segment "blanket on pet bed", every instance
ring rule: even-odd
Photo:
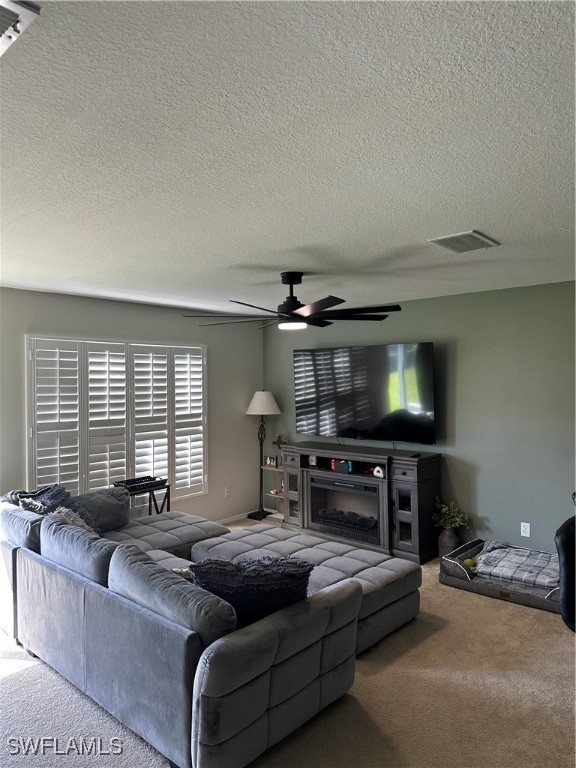
[[[526,548],[514,547],[493,541],[488,540],[481,551],[476,555],[475,574],[510,582],[516,582],[531,586],[554,588],[559,585],[559,559],[557,555]]]
[[[536,557],[541,554],[551,557],[548,553],[543,553],[518,547],[475,539],[459,547],[441,558],[439,580],[443,584],[487,596],[560,614],[559,597],[559,586],[543,586],[527,583],[530,579],[512,581],[511,579],[500,576],[491,577],[478,572],[476,566],[477,557],[482,553],[492,554],[501,549],[510,549],[522,558],[527,553],[533,553]],[[517,578],[522,578],[520,569],[516,574]]]

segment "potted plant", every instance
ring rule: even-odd
[[[442,502],[438,496],[435,500],[436,511],[432,514],[432,519],[435,525],[442,528],[438,541],[439,551],[439,556],[441,557],[457,548],[460,543],[458,533],[456,529],[462,527],[468,527],[469,521],[468,516],[458,505],[454,498],[447,503]]]

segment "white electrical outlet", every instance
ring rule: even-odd
[[[225,487],[224,492],[224,497],[226,498],[230,498],[231,494],[231,490],[229,487]]]
[[[525,522],[521,522],[521,536],[526,537],[530,537],[531,535],[531,527],[530,523]]]

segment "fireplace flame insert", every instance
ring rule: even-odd
[[[358,541],[362,541],[378,545],[380,541],[381,522],[380,517],[380,495],[381,489],[379,483],[369,483],[363,480],[335,479],[310,475],[310,511],[309,528]]]

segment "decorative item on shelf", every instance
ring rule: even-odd
[[[284,439],[283,435],[277,435],[277,439],[271,442],[276,448],[277,453],[276,454],[276,467],[279,468],[282,466],[282,446],[288,444],[288,441]]]
[[[275,441],[272,441],[272,444],[276,446],[278,452],[279,450],[280,452],[282,445],[287,445],[287,442],[282,435],[278,435]]]
[[[249,519],[263,520],[270,513],[264,510],[263,501],[263,448],[266,435],[265,428],[264,416],[269,415],[279,415],[281,412],[271,391],[257,391],[252,398],[245,415],[255,415],[260,416],[258,433],[259,447],[259,508],[255,511],[248,514]]]
[[[460,543],[459,535],[456,529],[462,527],[468,527],[469,522],[467,514],[458,506],[457,502],[453,499],[446,503],[442,503],[438,495],[435,499],[436,512],[433,513],[432,518],[435,525],[442,528],[438,540],[439,557],[442,557],[457,548]]]
[[[347,460],[331,459],[331,470],[337,473],[349,474],[352,473],[353,467],[351,460]]]

